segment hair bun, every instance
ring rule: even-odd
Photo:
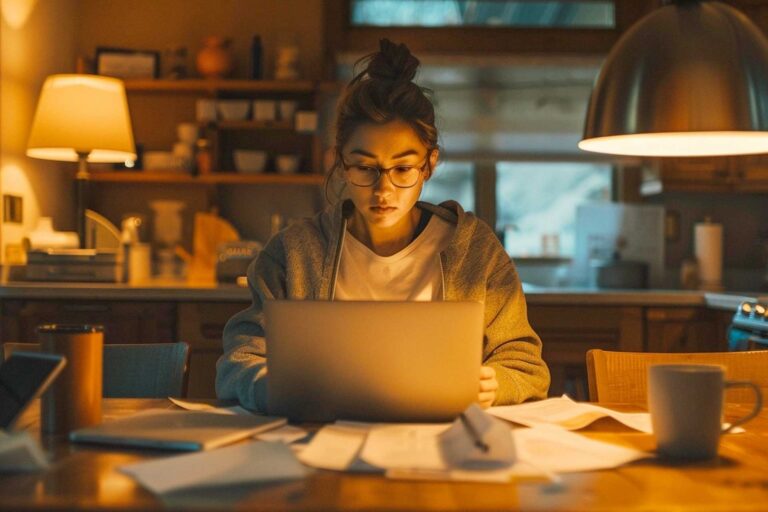
[[[410,82],[415,78],[416,72],[420,63],[418,59],[412,55],[408,48],[402,43],[396,44],[386,38],[380,40],[380,51],[372,55],[367,68],[367,74],[373,79],[388,81],[395,83],[400,82]]]

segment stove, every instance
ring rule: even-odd
[[[729,350],[747,350],[753,348],[768,348],[768,303],[760,301],[745,301],[740,304],[735,313],[728,334],[729,346]]]

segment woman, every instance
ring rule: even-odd
[[[422,89],[412,82],[420,62],[403,46],[382,39],[380,51],[369,56],[367,67],[350,82],[338,106],[336,129],[336,158],[333,173],[341,179],[343,200],[329,210],[287,228],[272,238],[247,272],[254,303],[228,321],[223,334],[225,354],[218,360],[216,386],[219,398],[238,399],[245,407],[266,410],[266,367],[262,309],[263,301],[269,298],[332,300],[473,300],[484,302],[486,323],[477,401],[484,407],[545,398],[550,376],[541,356],[541,341],[528,323],[524,296],[513,264],[489,226],[451,200],[438,206],[418,201],[424,183],[430,179],[439,157],[434,108]]]

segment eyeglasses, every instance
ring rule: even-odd
[[[349,180],[353,185],[361,187],[370,187],[375,185],[380,179],[382,174],[387,174],[391,182],[395,187],[402,188],[411,188],[417,184],[419,176],[424,170],[428,161],[429,153],[421,165],[415,165],[401,164],[386,168],[376,166],[360,164],[348,164],[341,158],[342,166],[349,176]]]

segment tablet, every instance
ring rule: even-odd
[[[50,354],[19,352],[13,352],[7,360],[0,365],[0,429],[10,430],[18,420],[29,405],[44,392],[62,370],[66,363],[66,359],[62,356]]]

